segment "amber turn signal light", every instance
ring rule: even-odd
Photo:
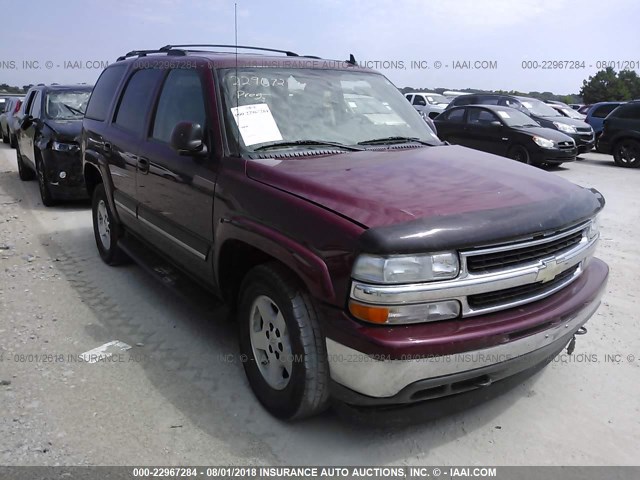
[[[366,305],[352,301],[349,301],[349,312],[355,317],[361,320],[373,323],[382,324],[386,323],[389,316],[389,309],[386,307]]]

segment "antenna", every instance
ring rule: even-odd
[[[240,128],[240,119],[241,117],[239,113],[239,84],[240,82],[238,74],[238,39],[237,16],[237,3],[234,3],[234,24],[235,46],[235,61],[236,93],[235,97],[236,103],[236,121],[238,132],[238,142],[239,144]]]

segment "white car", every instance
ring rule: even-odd
[[[405,94],[405,98],[422,114],[427,116],[432,119],[444,111],[450,101],[445,96],[437,93],[425,92],[410,92]]]

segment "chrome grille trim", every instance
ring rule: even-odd
[[[503,310],[542,299],[562,289],[578,278],[595,252],[599,237],[587,238],[589,222],[555,235],[511,244],[460,252],[460,274],[456,279],[434,282],[398,285],[374,285],[356,281],[352,281],[351,298],[366,303],[378,305],[400,305],[455,300],[460,301],[463,318]],[[519,249],[551,242],[573,234],[582,230],[582,239],[574,247],[559,254],[524,263],[516,266],[484,273],[469,272],[467,268],[467,258],[476,255]],[[537,292],[535,295],[501,304],[478,308],[472,308],[467,300],[468,296],[492,292],[530,284],[550,282],[557,276],[573,267],[577,267],[573,275],[559,283],[550,285],[550,289]]]

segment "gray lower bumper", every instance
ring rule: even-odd
[[[445,356],[400,360],[380,360],[341,344],[328,338],[326,342],[332,381],[356,393],[370,397],[391,399],[406,387],[416,382],[440,377],[443,384],[447,382],[446,377],[508,362],[554,344],[566,341],[567,337],[580,328],[596,311],[600,303],[600,296],[586,307],[578,312],[571,318],[551,328],[515,341],[484,349]]]

